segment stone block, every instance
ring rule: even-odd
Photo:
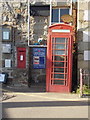
[[[83,29],[88,28],[89,31],[90,27],[89,29],[90,25],[90,22],[86,21],[82,23],[82,28],[85,28]]]
[[[42,74],[46,74],[46,69],[42,69]]]
[[[45,83],[46,79],[46,75],[41,75],[37,77],[37,79],[39,82],[40,83]]]
[[[77,33],[77,40],[79,41],[83,41],[83,31],[79,30]]]
[[[15,68],[17,69],[13,70],[12,74],[13,78],[13,82],[12,80],[13,84],[20,84],[22,87],[22,83],[23,85],[27,83],[28,77],[28,70],[26,69],[19,69]]]
[[[14,3],[16,2],[14,2],[13,7],[16,8],[20,8],[20,6],[21,6],[19,2]]]
[[[39,69],[31,69],[31,71],[30,71],[32,74],[32,76],[35,75],[41,74],[40,73],[41,70]]]
[[[2,54],[2,58],[5,59],[12,59],[12,54]]]
[[[78,68],[86,69],[90,69],[90,61],[78,61]]]
[[[83,20],[84,15],[84,11],[82,10],[81,9],[79,16],[79,20]]]
[[[78,51],[90,50],[90,42],[79,42],[78,45]]]
[[[0,60],[0,68],[2,68],[2,60]]]
[[[84,55],[82,54],[78,54],[78,61],[83,61],[84,59]]]
[[[89,6],[90,2],[82,1],[80,1],[79,4],[79,9],[81,10],[85,10],[89,9]]]

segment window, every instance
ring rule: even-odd
[[[3,29],[2,34],[2,39],[5,40],[10,40],[10,30],[8,29]]]
[[[84,10],[84,20],[86,21],[90,21],[90,10]]]
[[[11,59],[5,59],[5,66],[6,68],[10,68],[11,66]]]
[[[90,60],[90,50],[85,50],[84,53],[84,61],[86,61]]]
[[[52,9],[52,22],[59,22],[59,9]]]
[[[52,9],[52,16],[51,21],[52,25],[54,23],[61,23],[62,22],[61,17],[62,15],[66,14],[70,14],[70,8],[59,8],[57,9]]]
[[[90,31],[83,31],[83,42],[90,42]]]

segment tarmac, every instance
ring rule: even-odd
[[[82,98],[79,94],[71,93],[60,93],[50,92],[46,92],[44,87],[40,86],[32,86],[29,88],[26,86],[21,87],[17,86],[11,87],[13,86],[6,86],[8,87],[3,87],[2,90],[3,99],[2,104],[2,114],[3,118],[88,118],[88,112],[89,98],[85,97]]]

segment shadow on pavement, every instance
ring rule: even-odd
[[[39,101],[41,102],[37,101],[39,102],[4,102],[3,104],[3,108],[14,108],[27,107],[61,107],[66,106],[64,107],[69,106],[88,106],[88,102],[82,101],[41,101],[43,102]]]

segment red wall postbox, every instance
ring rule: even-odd
[[[20,68],[25,68],[26,66],[26,48],[19,48],[18,46],[17,51],[17,67]]]
[[[56,24],[51,26],[50,25],[48,32],[47,49],[47,56],[46,73],[46,91],[49,92],[59,92],[66,93],[71,92],[72,84],[72,56],[73,40],[73,27],[69,25],[65,24]]]

